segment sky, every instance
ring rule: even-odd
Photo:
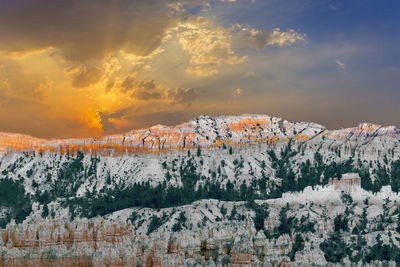
[[[93,137],[124,132],[157,124],[176,125],[200,115],[234,115],[252,113],[281,117],[290,121],[313,121],[332,129],[355,126],[361,122],[400,126],[400,36],[399,1],[351,0],[151,0],[0,0],[0,131],[15,132],[46,138]]]

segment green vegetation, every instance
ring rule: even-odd
[[[255,212],[255,216],[253,219],[255,228],[257,231],[262,230],[263,230],[265,234],[268,230],[266,228],[265,230],[264,223],[266,219],[267,219],[269,215],[268,206],[267,204],[259,205],[252,200],[251,200],[246,203],[246,207],[253,210]]]
[[[330,234],[328,239],[321,243],[320,248],[324,253],[325,259],[329,262],[336,263],[340,263],[345,257],[348,253],[347,249],[347,246],[343,239],[342,235],[338,232],[335,231]]]
[[[43,206],[42,215],[41,213],[42,218],[47,218],[48,214],[49,216],[49,211],[48,206],[49,205],[45,204]]]
[[[390,185],[393,191],[400,192],[400,160],[391,161],[391,157],[385,157],[380,163],[354,162],[352,158],[347,159],[342,156],[342,161],[330,161],[318,152],[295,167],[293,158],[303,153],[301,148],[297,151],[292,148],[291,141],[277,154],[273,149],[268,152],[268,160],[255,159],[259,167],[249,164],[241,156],[236,154],[228,159],[215,163],[206,176],[202,170],[202,165],[210,165],[199,146],[195,155],[188,150],[187,157],[177,158],[170,162],[163,162],[162,167],[165,171],[165,182],[152,186],[150,182],[127,184],[113,176],[110,171],[105,170],[105,187],[99,191],[88,192],[83,196],[77,197],[77,190],[87,181],[97,181],[100,158],[98,156],[86,157],[84,165],[84,155],[80,151],[64,157],[59,169],[40,178],[36,176],[36,170],[34,166],[26,172],[27,179],[31,179],[32,187],[36,192],[34,196],[28,196],[25,192],[22,178],[18,179],[7,178],[24,162],[22,158],[11,164],[2,172],[0,182],[0,206],[5,212],[5,216],[0,219],[0,227],[4,227],[13,218],[19,224],[30,213],[33,201],[38,201],[42,207],[41,214],[43,218],[54,217],[55,211],[50,212],[48,203],[55,200],[60,201],[64,207],[70,207],[71,218],[77,216],[89,218],[108,214],[115,211],[131,207],[147,207],[157,209],[185,205],[201,199],[215,199],[225,201],[246,201],[246,207],[254,212],[253,222],[256,231],[263,231],[267,238],[277,238],[282,235],[289,235],[294,242],[288,255],[293,261],[296,253],[304,249],[304,244],[310,233],[315,233],[316,218],[304,213],[302,217],[295,218],[288,204],[279,211],[279,223],[271,232],[263,226],[270,213],[268,204],[257,204],[258,200],[280,197],[284,193],[290,191],[302,191],[306,186],[326,185],[330,177],[339,177],[348,172],[358,172],[361,177],[361,184],[364,189],[376,192],[383,186]],[[347,210],[333,218],[334,229],[319,246],[328,262],[342,263],[346,257],[352,262],[371,262],[375,260],[400,262],[400,250],[389,235],[396,231],[400,232],[400,208],[395,209],[388,198],[384,201],[381,214],[369,220],[367,216],[368,206],[368,198],[364,201],[365,206],[361,206],[358,215],[353,212],[356,204],[349,193],[342,192],[341,199]],[[147,234],[151,234],[168,221],[171,215],[153,215],[147,222],[145,218],[137,222],[143,214],[136,211],[129,218],[134,225],[148,224]],[[216,222],[223,219],[236,220],[246,219],[248,215],[239,213],[235,204],[229,214],[226,207],[221,205]],[[172,231],[176,232],[191,227],[185,213],[181,212],[172,226]],[[240,178],[245,171],[255,179],[230,180],[220,180],[228,173],[228,169],[233,171],[236,178]],[[269,179],[267,163],[269,159],[279,179]],[[374,233],[378,234],[374,243],[368,247],[366,240],[366,234]],[[214,220],[204,216],[203,221],[198,223],[199,228]],[[340,157],[340,150],[332,148],[332,152]],[[321,219],[327,219],[326,213],[320,213]],[[182,182],[179,186],[172,186],[174,181]],[[229,147],[229,154],[232,155],[232,147]],[[378,177],[373,181],[370,177]]]
[[[125,186],[124,184],[116,185],[112,188],[105,188],[100,193],[94,194],[87,193],[84,197],[73,197],[78,187],[81,183],[81,179],[79,175],[72,176],[69,183],[61,182],[55,183],[61,188],[49,192],[45,191],[36,197],[43,203],[48,203],[54,198],[58,191],[64,188],[65,191],[61,195],[69,198],[63,202],[65,206],[69,206],[77,214],[84,217],[94,217],[98,215],[104,215],[119,210],[130,207],[140,207],[161,208],[178,206],[191,203],[197,200],[204,199],[215,199],[227,201],[246,201],[253,198],[257,189],[257,184],[242,184],[238,190],[234,190],[234,185],[229,181],[224,189],[218,182],[206,180],[204,184],[200,185],[196,188],[196,183],[202,178],[197,172],[197,167],[194,159],[189,159],[185,164],[183,161],[179,168],[179,173],[183,186],[181,187],[171,187],[163,183],[155,187],[151,186],[149,182],[143,183],[138,183],[131,186]],[[259,198],[269,198],[269,195],[264,192],[263,197]],[[69,166],[75,163],[77,159],[73,159],[73,163],[69,164]],[[76,184],[71,181],[75,179]],[[74,166],[73,170],[78,170]]]
[[[148,235],[155,231],[168,220],[168,217],[164,211],[161,218],[155,215],[154,215],[151,217],[147,232],[146,234]]]
[[[25,192],[25,191],[22,179],[15,181],[9,178],[0,179],[0,208],[5,209],[5,216],[2,218],[0,218],[0,228],[4,228],[11,219],[15,219],[16,223],[20,223],[30,214],[32,205],[31,199]]]
[[[398,161],[393,161],[391,165],[391,170],[390,174],[391,178],[391,187],[394,192],[399,192],[400,190],[400,160],[396,160]]]
[[[149,182],[136,184],[127,186],[123,183],[115,184],[110,172],[106,172],[106,186],[100,192],[92,193],[87,192],[84,196],[76,197],[77,190],[85,181],[97,178],[97,165],[100,160],[98,156],[91,156],[89,166],[83,167],[84,153],[77,151],[69,155],[56,174],[57,179],[47,178],[48,182],[46,187],[41,184],[34,186],[36,192],[34,198],[41,204],[46,204],[57,199],[61,199],[65,206],[69,206],[72,213],[77,216],[90,217],[107,214],[114,211],[130,207],[140,207],[161,208],[178,206],[191,203],[201,199],[216,199],[226,201],[246,201],[254,199],[267,199],[280,197],[284,192],[293,191],[301,191],[307,186],[312,186],[328,183],[328,177],[340,177],[344,173],[356,170],[351,159],[340,162],[324,163],[321,155],[316,151],[313,160],[307,160],[301,164],[296,172],[293,171],[291,158],[301,153],[293,149],[290,140],[288,144],[279,154],[279,158],[272,149],[268,153],[272,166],[281,182],[269,178],[265,173],[266,165],[265,160],[257,160],[262,168],[261,176],[250,183],[234,184],[229,180],[223,187],[215,176],[223,175],[222,168],[227,167],[224,159],[217,167],[217,172],[210,172],[210,177],[200,176],[202,166],[197,164],[204,159],[199,146],[197,152],[198,160],[189,156],[177,164],[178,159],[173,160],[170,167],[165,161],[162,166],[166,171],[166,182],[177,178],[181,180],[183,185],[178,187],[173,187],[164,182],[155,187],[151,186]],[[362,185],[367,188],[371,187],[375,190],[384,184],[392,183],[392,187],[396,187],[396,181],[399,171],[400,161],[392,163],[391,172],[382,179],[373,183],[368,182],[369,172],[358,171],[362,177]],[[234,171],[236,176],[240,176],[244,165],[244,159],[234,159]],[[389,172],[386,168],[377,166],[377,172]],[[16,166],[8,166],[10,171]],[[233,147],[229,147],[230,154]],[[321,174],[325,177],[322,181]],[[313,228],[310,224],[307,228]]]
[[[186,223],[187,219],[184,212],[181,212],[178,218],[176,223],[173,225],[172,230],[174,232],[176,232],[182,230],[182,225]]]
[[[304,240],[301,235],[302,234],[296,234],[294,244],[293,243],[292,249],[288,255],[288,257],[292,260],[290,261],[294,261],[296,252],[300,251],[304,249]]]
[[[294,217],[288,216],[287,213],[290,209],[288,202],[287,205],[280,210],[279,217],[280,225],[274,229],[274,236],[277,237],[284,234],[291,234],[291,230],[297,225],[297,219]]]

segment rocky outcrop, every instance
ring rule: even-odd
[[[347,174],[343,174],[341,178],[329,178],[329,184],[333,186],[334,186],[335,190],[345,191],[348,192],[353,190],[357,190],[361,189],[361,179],[358,173],[345,173]]]
[[[286,194],[281,198],[256,202],[268,204],[268,217],[264,222],[264,230],[256,231],[253,220],[255,213],[242,202],[226,202],[214,200],[203,200],[186,206],[156,210],[145,208],[135,208],[119,211],[104,217],[98,217],[90,219],[76,219],[71,222],[67,219],[39,219],[32,215],[21,224],[9,223],[6,228],[0,230],[0,266],[186,266],[190,265],[211,266],[311,266],[325,266],[327,262],[319,246],[334,230],[334,218],[349,208],[341,200],[341,193],[332,186],[313,189],[309,188],[302,193]],[[400,196],[391,192],[386,188],[375,195],[366,191],[348,192],[353,200],[352,206],[354,210],[353,218],[360,218],[366,207],[368,221],[366,229],[372,233],[365,235],[370,247],[376,235],[382,206],[385,202],[389,210],[397,210]],[[297,218],[297,223],[290,226],[289,233],[278,234],[280,224],[279,213],[288,204],[290,208],[286,217]],[[158,216],[165,213],[167,220],[153,232],[149,233],[149,222],[154,215]],[[188,217],[181,231],[174,232],[170,229],[176,221],[174,214],[186,213]],[[302,234],[305,246],[292,255],[292,261],[288,256],[292,252],[297,234]],[[384,226],[387,232],[391,231],[394,239],[400,236],[395,230],[396,225],[391,223]],[[312,222],[311,229],[301,230],[301,221],[305,225]],[[241,216],[233,218],[230,214],[234,207]],[[358,219],[349,222],[350,229],[356,227]],[[221,207],[226,207],[226,217],[220,213]],[[208,221],[203,225],[203,215],[207,212]],[[137,215],[135,221],[130,222],[132,212]],[[396,219],[397,214],[389,214],[392,222]],[[366,197],[370,203],[368,207],[364,206]],[[392,199],[388,204],[386,199]]]
[[[327,263],[318,245],[334,230],[333,218],[346,210],[340,196],[342,190],[354,195],[354,201],[358,203],[357,212],[349,225],[354,228],[360,219],[365,194],[372,199],[373,207],[368,209],[372,229],[377,229],[378,222],[377,211],[382,210],[383,199],[396,200],[399,196],[387,189],[380,197],[361,190],[359,174],[330,179],[328,185],[315,190],[309,187],[298,193],[283,193],[283,198],[264,200],[270,207],[269,216],[264,222],[263,232],[254,229],[254,212],[244,208],[244,203],[203,200],[184,206],[159,210],[132,208],[119,210],[101,217],[69,221],[70,217],[79,216],[65,202],[89,195],[99,196],[108,191],[112,200],[119,189],[147,182],[153,187],[163,183],[167,188],[183,186],[182,171],[189,167],[195,174],[194,189],[210,180],[224,188],[230,185],[238,191],[241,185],[254,185],[254,194],[269,193],[273,187],[282,183],[277,167],[283,159],[298,179],[302,173],[301,166],[313,166],[317,161],[321,164],[343,164],[348,161],[354,167],[369,171],[372,180],[376,179],[376,169],[383,168],[388,171],[392,164],[400,155],[400,130],[394,126],[386,127],[369,124],[361,124],[357,127],[333,131],[328,131],[322,126],[312,123],[294,123],[262,115],[241,115],[243,116],[199,117],[187,123],[173,127],[159,125],[121,135],[106,136],[101,139],[79,139],[47,140],[21,135],[0,133],[0,177],[19,182],[32,201],[32,211],[22,224],[9,223],[6,228],[0,230],[0,266],[180,266],[184,265],[279,266],[293,266],[293,256],[297,264],[304,266]],[[274,235],[280,224],[279,211],[289,201],[297,216],[296,227],[306,220],[316,232],[308,233],[303,251],[287,257],[293,248],[295,233]],[[182,211],[189,218],[181,230],[174,232],[173,225]],[[159,230],[149,233],[149,223],[153,215],[163,219]],[[7,218],[10,207],[3,205],[0,209],[0,219]],[[37,199],[45,191],[54,198],[41,202]],[[232,215],[234,206],[238,208],[237,216]],[[332,177],[321,177],[320,183]],[[393,223],[384,229],[395,229]],[[397,208],[393,204],[391,217]],[[56,219],[42,220],[42,216]],[[144,152],[138,156],[130,154]]]
[[[152,127],[131,131],[127,133],[107,136],[98,139],[94,138],[78,139],[53,139],[49,140],[36,138],[25,135],[5,133],[0,133],[0,152],[15,151],[22,151],[27,152],[48,150],[62,152],[78,150],[106,155],[120,155],[126,153],[154,152],[174,149],[191,148],[197,147],[210,148],[218,146],[222,143],[227,143],[233,145],[240,145],[261,142],[267,142],[272,143],[280,141],[286,142],[290,139],[306,141],[319,136],[329,137],[334,139],[365,138],[372,138],[384,136],[399,138],[400,134],[400,129],[393,126],[383,127],[379,125],[364,123],[352,128],[329,131],[325,127],[315,123],[297,122],[290,122],[279,118],[262,115],[241,115],[239,116],[222,116],[216,117],[200,116],[186,123],[172,127],[160,125],[156,125]]]
[[[268,257],[273,257],[277,260],[282,260],[280,255],[288,252],[290,240],[281,238],[276,244],[271,243],[260,233],[255,236],[253,227],[246,228],[244,224],[238,224],[236,231],[227,231],[219,232],[214,229],[209,229],[207,236],[194,232],[187,232],[176,234],[156,236],[143,236],[135,235],[132,224],[119,221],[111,221],[97,218],[89,220],[78,220],[70,223],[60,220],[45,220],[17,225],[13,223],[9,224],[6,229],[1,230],[0,256],[0,265],[26,266],[83,266],[182,266],[189,263],[207,265],[230,263],[233,266],[252,266],[256,263],[268,262]],[[190,241],[186,240],[189,233],[191,236]]]

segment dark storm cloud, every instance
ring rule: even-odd
[[[137,87],[138,87],[144,90],[153,90],[157,86],[154,81],[155,80],[150,80],[152,81],[139,81],[137,85]]]
[[[7,52],[21,52],[53,47],[57,48],[66,59],[73,60],[81,60],[95,58],[101,58],[111,53],[121,50],[140,56],[147,56],[159,47],[168,28],[175,25],[189,16],[184,10],[180,10],[170,6],[175,1],[135,0],[38,0],[33,1],[11,0],[0,0],[0,34],[1,38],[0,49]]]
[[[125,93],[126,92],[134,88],[134,84],[135,80],[133,77],[128,77],[130,76],[126,77],[124,81],[122,82],[121,87],[122,87],[121,91]]]
[[[155,99],[166,99],[176,104],[186,104],[189,106],[197,100],[198,96],[197,91],[192,88],[179,88],[161,89],[161,86],[153,80],[147,81],[139,80],[131,76],[127,76],[122,83],[120,88],[120,92],[136,99],[141,100],[147,101]]]
[[[134,79],[136,78],[129,76],[122,82],[120,92],[130,96],[139,100],[149,101],[150,100],[157,99],[161,99],[163,96],[161,92],[159,91],[155,91],[156,88],[159,88],[159,85],[154,82],[154,80],[146,81]]]
[[[153,81],[155,80],[146,81],[140,80],[136,80],[136,79],[131,77],[127,77],[122,84],[122,85],[124,91],[128,91],[135,88],[143,90],[150,91],[154,89],[159,86]]]
[[[107,133],[115,128],[115,125],[109,120],[112,119],[119,119],[123,118],[130,113],[139,111],[139,108],[134,106],[130,106],[130,107],[123,108],[118,110],[114,112],[100,111],[97,112],[100,117],[104,132]]]
[[[150,100],[157,99],[161,99],[162,98],[162,94],[159,92],[149,92],[142,89],[137,89],[130,95],[133,97],[139,100],[149,101]]]
[[[168,97],[175,103],[181,103],[186,104],[189,106],[194,102],[197,100],[198,96],[196,90],[192,88],[176,88],[174,89],[169,89],[168,92]]]

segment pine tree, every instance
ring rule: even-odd
[[[296,234],[295,240],[293,245],[292,248],[292,249],[288,255],[292,262],[295,258],[295,254],[299,251],[303,250],[304,248],[304,240],[301,235],[302,234]]]
[[[49,216],[49,211],[48,206],[49,205],[45,204],[43,206],[42,215],[41,213],[42,218],[47,218],[48,214]]]
[[[391,187],[394,192],[399,192],[400,188],[400,160],[396,160],[398,161],[392,162],[391,167]]]
[[[347,254],[347,250],[346,245],[342,237],[340,232],[332,232],[327,240],[326,240],[320,244],[320,249],[324,252],[324,256],[326,260],[326,261],[330,262],[337,263],[341,262],[346,256]]]

